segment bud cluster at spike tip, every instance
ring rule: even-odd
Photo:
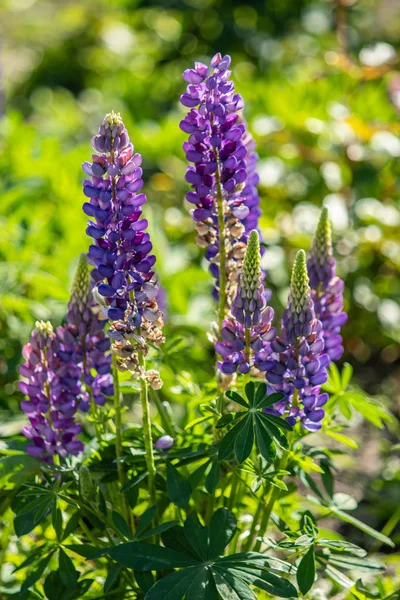
[[[244,374],[249,372],[254,365],[254,356],[261,351],[268,353],[271,351],[271,341],[276,337],[276,331],[271,325],[274,314],[273,309],[266,305],[264,290],[261,280],[259,233],[254,229],[250,234],[237,289],[231,308],[231,314],[223,321],[221,333],[222,341],[218,341],[215,345],[216,352],[221,355],[223,361],[218,363],[218,367],[224,375],[230,375],[238,371]],[[247,347],[246,330],[247,330],[251,348]]]
[[[143,186],[141,163],[142,159],[141,154],[135,153],[127,131],[119,114],[111,113],[104,118],[98,133],[92,140],[93,147],[99,154],[93,155],[93,163],[84,163],[83,169],[92,179],[84,181],[84,193],[90,200],[83,205],[83,210],[92,219],[88,221],[87,234],[93,238],[94,242],[89,249],[89,258],[95,267],[92,272],[92,277],[97,286],[98,292],[105,300],[107,317],[113,322],[117,322],[115,337],[119,339],[143,327],[142,335],[156,343],[162,339],[160,332],[162,317],[157,301],[158,290],[153,269],[155,262],[155,256],[151,254],[152,246],[149,235],[146,231],[148,224],[147,220],[141,218],[141,207],[146,201],[146,195],[140,192]]]
[[[331,360],[335,361],[341,358],[344,351],[340,334],[341,326],[347,322],[347,315],[343,310],[343,296],[344,282],[336,274],[336,261],[333,255],[331,232],[331,225],[329,219],[328,210],[324,207],[321,214],[308,258],[307,265],[316,317],[322,322],[325,350]]]
[[[191,214],[196,224],[198,245],[207,249],[206,258],[211,263],[210,270],[216,281],[214,296],[218,298],[219,274],[219,244],[220,234],[218,220],[218,197],[222,196],[224,219],[224,236],[227,259],[226,268],[227,291],[231,297],[234,293],[247,239],[251,230],[257,228],[260,211],[260,202],[257,190],[258,177],[255,171],[257,159],[254,140],[248,132],[240,111],[244,104],[241,96],[235,92],[233,83],[230,79],[230,57],[216,54],[211,61],[211,69],[203,63],[195,63],[195,67],[184,72],[183,77],[188,84],[187,91],[181,97],[181,104],[191,109],[180,124],[180,128],[190,137],[183,147],[188,161],[195,165],[188,167],[185,179],[193,188],[185,197],[194,207]]]
[[[320,387],[327,379],[326,369],[330,359],[324,351],[324,342],[321,322],[315,317],[314,307],[309,286],[305,251],[299,250],[293,269],[287,307],[283,315],[281,333],[271,343],[272,352],[260,351],[256,358],[256,363],[260,371],[264,371],[271,391],[284,393],[283,399],[266,410],[286,418],[289,423],[293,425],[300,420],[304,428],[310,431],[319,431],[325,413],[322,407],[328,399],[328,395],[321,392]]]
[[[20,367],[20,373],[25,380],[20,382],[20,390],[27,396],[28,400],[22,400],[21,407],[29,419],[31,425],[23,427],[22,432],[30,441],[27,447],[28,453],[32,456],[40,458],[43,462],[53,462],[55,454],[64,457],[70,454],[75,455],[80,453],[83,449],[83,445],[75,436],[81,432],[81,425],[76,423],[74,418],[78,405],[77,401],[80,391],[80,368],[72,361],[66,361],[61,359],[59,341],[50,323],[37,322],[29,343],[23,347],[23,356],[26,362]]]
[[[57,333],[60,343],[60,355],[63,360],[72,361],[80,367],[82,385],[79,408],[83,411],[89,410],[91,396],[96,404],[102,406],[106,401],[106,397],[114,394],[111,370],[110,340],[104,331],[105,320],[96,306],[92,294],[90,276],[86,255],[82,254],[79,261],[72,288],[71,298],[68,306],[67,317],[65,325],[57,328]]]

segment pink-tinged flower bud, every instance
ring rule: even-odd
[[[168,435],[164,435],[159,438],[155,443],[155,447],[159,450],[168,450],[173,446],[174,442],[174,438]]]

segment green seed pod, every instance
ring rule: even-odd
[[[84,465],[82,465],[79,470],[80,488],[80,492],[83,500],[87,501],[91,504],[97,504],[97,488],[93,481],[91,477],[90,470]]]

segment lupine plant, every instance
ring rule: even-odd
[[[355,501],[346,494],[335,493],[335,459],[342,451],[330,442],[355,447],[351,438],[342,433],[354,409],[379,426],[390,417],[381,406],[350,387],[351,367],[344,364],[341,373],[335,363],[344,353],[340,330],[347,318],[343,308],[343,281],[337,276],[328,211],[323,208],[308,258],[301,248],[295,256],[286,307],[280,318],[269,305],[268,278],[263,270],[255,148],[242,113],[244,104],[231,79],[230,56],[215,55],[209,66],[199,62],[182,74],[188,85],[180,100],[189,110],[179,126],[189,136],[183,147],[188,163],[186,181],[193,187],[187,194],[200,248],[204,248],[214,282],[216,324],[209,323],[215,358],[215,374],[203,388],[194,388],[199,397],[194,421],[182,422],[161,395],[163,361],[171,361],[182,340],[164,337],[156,269],[148,227],[140,154],[135,151],[120,115],[112,112],[105,117],[92,141],[94,155],[82,166],[85,173],[83,210],[88,216],[88,249],[79,259],[64,323],[54,329],[50,322],[37,322],[29,342],[24,348],[20,372],[21,408],[28,422],[21,430],[27,440],[9,453],[14,462],[9,489],[16,537],[33,536],[37,543],[17,570],[26,569],[26,577],[15,597],[22,599],[136,598],[150,600],[249,600],[260,598],[312,596],[321,577],[331,578],[335,590],[351,590],[352,598],[369,598],[362,580],[385,569],[381,562],[364,558],[367,552],[336,533],[332,517],[362,531],[381,545],[392,546],[390,538],[349,514]],[[134,396],[134,423],[124,418],[126,395]]]

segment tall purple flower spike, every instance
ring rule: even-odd
[[[92,278],[97,286],[98,292],[105,300],[107,317],[113,322],[119,322],[118,328],[122,336],[125,330],[129,335],[143,326],[147,333],[150,324],[162,326],[162,318],[157,301],[158,290],[153,269],[156,259],[152,253],[152,245],[147,229],[148,221],[141,218],[141,207],[146,201],[146,195],[140,192],[143,186],[141,163],[142,159],[140,154],[134,153],[133,146],[119,114],[109,113],[104,119],[97,135],[92,140],[93,147],[99,154],[93,155],[93,163],[84,163],[83,169],[92,179],[84,181],[84,193],[90,200],[83,205],[83,210],[92,219],[88,221],[87,234],[95,240],[89,249],[89,258],[95,266],[92,272]]]
[[[288,422],[293,425],[299,420],[304,428],[310,431],[320,430],[325,412],[322,407],[328,399],[328,394],[321,393],[320,386],[327,381],[326,369],[330,359],[324,351],[324,342],[321,322],[316,318],[307,273],[305,251],[299,250],[293,269],[287,307],[283,315],[281,335],[271,342],[272,352],[260,351],[256,357],[256,364],[260,371],[265,372],[270,391],[283,392],[284,398],[273,406],[269,411],[280,416],[285,416]]]
[[[216,281],[214,296],[218,300],[220,281],[220,239],[222,234],[226,256],[225,288],[230,298],[234,295],[247,241],[250,231],[257,228],[260,211],[260,202],[256,186],[259,180],[255,170],[257,159],[254,140],[247,131],[241,112],[244,104],[241,96],[234,91],[234,85],[230,78],[230,57],[216,54],[211,62],[211,69],[203,63],[195,63],[195,67],[184,72],[183,77],[188,84],[187,91],[181,97],[181,103],[190,110],[180,124],[180,128],[190,136],[183,146],[188,161],[195,165],[187,167],[186,180],[194,189],[186,194],[186,198],[194,207],[191,212],[198,233],[197,242],[200,247],[206,248],[206,257],[210,263],[210,270]]]
[[[72,361],[64,361],[60,356],[59,342],[50,323],[37,322],[29,343],[23,347],[23,356],[26,361],[20,368],[20,373],[26,380],[19,383],[21,392],[29,399],[21,401],[21,407],[29,419],[31,425],[23,427],[22,432],[30,441],[27,450],[30,455],[39,458],[44,462],[53,462],[56,455],[63,457],[79,454],[84,448],[83,443],[75,438],[81,432],[81,425],[76,423],[74,418],[78,405],[77,399],[80,392],[80,368]]]
[[[308,256],[307,266],[312,291],[311,296],[314,302],[316,317],[322,322],[325,350],[331,361],[339,360],[343,354],[344,350],[340,333],[341,328],[347,321],[347,315],[343,310],[343,296],[344,282],[336,274],[336,261],[333,255],[331,231],[331,226],[327,208],[323,207],[310,252]]]
[[[68,307],[67,317],[65,325],[57,328],[57,335],[60,342],[60,355],[63,361],[73,361],[80,368],[82,385],[79,408],[84,411],[89,410],[91,400],[96,404],[102,406],[106,401],[106,397],[114,394],[111,370],[110,340],[104,331],[105,320],[102,316],[93,298],[91,287],[90,275],[86,255],[82,254],[79,261],[73,284],[71,297]]]
[[[249,372],[254,365],[254,355],[262,351],[269,353],[271,349],[270,342],[276,337],[276,331],[271,325],[274,314],[273,309],[266,305],[264,290],[261,280],[259,235],[255,229],[250,234],[237,290],[231,308],[231,315],[223,321],[221,335],[223,339],[215,344],[215,351],[222,356],[222,362],[218,362],[218,367],[224,375],[230,375],[238,371],[244,374]]]

